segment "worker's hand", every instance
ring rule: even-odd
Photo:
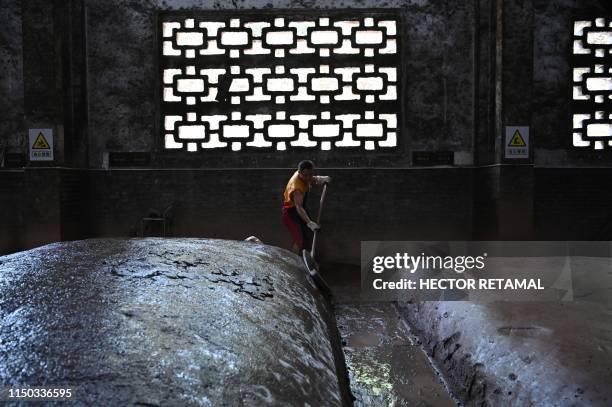
[[[319,229],[320,229],[320,225],[319,225],[311,220],[307,225],[313,232]]]
[[[320,176],[318,177],[319,181],[319,184],[330,184],[331,182],[331,177],[329,176]]]

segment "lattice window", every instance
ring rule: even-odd
[[[612,147],[612,20],[604,18],[591,19],[575,21],[574,26],[573,59],[573,145],[576,147],[593,148],[597,150]]]
[[[353,148],[371,150],[396,147],[398,142],[400,102],[400,81],[398,43],[398,20],[395,13],[351,11],[349,15],[330,12],[324,15],[298,13],[252,14],[242,12],[233,14],[192,13],[188,15],[161,14],[161,106],[163,144],[166,150],[207,151],[218,149],[237,151],[251,148],[283,151],[301,148],[327,150]]]

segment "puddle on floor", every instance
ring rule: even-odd
[[[389,302],[381,303],[359,302],[359,284],[353,280],[359,279],[359,268],[350,275],[345,269],[334,275],[328,272],[325,276],[334,292],[335,312],[337,324],[340,333],[355,406],[455,406],[456,404],[424,352],[414,339],[408,327],[400,316],[394,304]]]

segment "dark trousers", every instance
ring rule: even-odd
[[[305,249],[310,250],[311,248],[313,233],[311,229],[307,225],[299,215],[295,207],[287,208],[283,207],[282,214],[282,218],[283,222],[288,228],[293,240],[293,244]]]

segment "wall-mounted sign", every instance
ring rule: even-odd
[[[145,167],[150,165],[151,161],[151,154],[148,152],[109,152],[108,157],[108,165],[111,167]]]
[[[412,164],[415,166],[437,166],[441,165],[450,166],[454,165],[454,151],[413,151],[412,158]]]
[[[510,159],[529,159],[529,127],[525,126],[507,126],[506,129],[504,142],[505,148],[505,158]]]
[[[53,161],[53,129],[29,129],[29,149],[30,161]]]

